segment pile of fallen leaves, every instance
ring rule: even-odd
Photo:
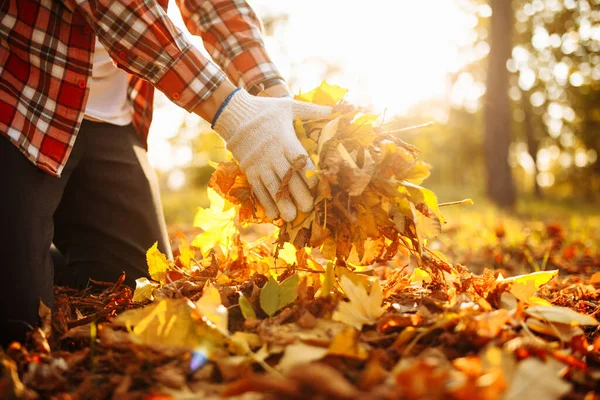
[[[209,186],[239,208],[239,219],[242,224],[258,222],[273,222],[281,227],[278,236],[278,245],[290,242],[300,249],[306,247],[319,248],[321,254],[326,260],[348,261],[355,265],[368,265],[392,260],[400,250],[420,259],[426,239],[437,236],[441,231],[441,218],[435,193],[419,185],[430,175],[430,166],[418,158],[418,149],[400,139],[399,135],[405,130],[386,131],[386,126],[378,124],[379,115],[366,113],[344,102],[343,98],[348,90],[322,82],[321,86],[310,92],[297,96],[297,100],[333,107],[333,114],[325,119],[302,122],[299,118],[295,123],[296,134],[317,169],[304,172],[319,177],[315,193],[315,208],[309,213],[300,212],[294,221],[288,223],[270,220],[254,196],[246,178],[235,160],[218,164]],[[303,171],[307,159],[299,159],[282,181],[277,197],[289,197],[289,181],[295,171]]]
[[[427,249],[427,239],[439,233],[442,221],[435,194],[419,185],[428,173],[428,166],[417,158],[418,151],[398,138],[399,131],[387,132],[372,115],[362,113],[341,102],[345,90],[325,84],[300,99],[335,106],[335,113],[326,120],[296,122],[296,130],[316,167],[319,180],[315,210],[289,223],[268,220],[234,161],[218,165],[209,190],[210,208],[199,210],[193,225],[203,230],[190,241],[183,234],[176,235],[176,260],[169,260],[154,246],[146,253],[150,278],[138,279],[135,291],[119,283],[94,282],[82,292],[56,287],[56,308],[52,314],[42,303],[40,308],[41,326],[34,329],[26,343],[14,343],[0,355],[0,398],[187,399],[197,398],[282,399],[519,399],[600,398],[595,394],[600,386],[600,330],[596,316],[600,309],[600,257],[585,259],[585,267],[559,278],[557,269],[509,277],[488,269],[477,276],[459,264],[449,264],[441,253]],[[246,228],[251,222],[272,222],[278,229],[266,233],[254,225],[250,233]],[[571,246],[557,242],[555,251]],[[279,195],[286,196],[285,178]],[[304,168],[303,159],[294,168]],[[502,263],[492,258],[489,265]]]

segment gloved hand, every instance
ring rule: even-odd
[[[268,217],[275,218],[279,215],[286,221],[292,221],[297,215],[296,207],[304,213],[312,210],[314,200],[310,191],[319,180],[316,176],[306,177],[305,170],[315,169],[313,164],[307,157],[307,164],[303,170],[294,173],[289,183],[290,194],[293,200],[283,197],[276,201],[276,194],[280,187],[282,179],[297,158],[307,153],[297,138],[292,122],[298,117],[304,120],[323,118],[329,115],[333,109],[329,107],[295,101],[289,98],[269,98],[252,96],[243,89],[238,89],[222,107],[213,120],[213,127],[226,142],[227,146],[246,174],[256,196],[265,209]]]

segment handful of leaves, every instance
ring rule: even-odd
[[[325,259],[351,262],[356,265],[364,265],[391,260],[402,249],[420,259],[425,241],[440,233],[442,220],[435,194],[419,185],[429,176],[430,166],[417,158],[420,150],[397,137],[398,131],[389,131],[376,124],[379,115],[366,113],[342,101],[347,90],[324,82],[319,87],[307,93],[296,96],[296,100],[334,107],[334,111],[328,118],[303,122],[298,119],[294,124],[297,136],[316,167],[315,171],[307,172],[319,175],[319,182],[315,190],[315,207],[310,213],[299,212],[295,221],[270,220],[254,196],[247,180],[236,161],[220,162],[209,183],[210,187],[227,200],[239,206],[240,223],[271,222],[280,226],[278,241],[280,247],[286,242],[293,243],[297,248],[310,247],[319,248]],[[278,196],[289,196],[288,183],[292,173],[306,166],[306,159],[298,159],[282,181]]]

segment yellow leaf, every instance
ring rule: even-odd
[[[323,81],[320,86],[313,90],[304,94],[300,94],[294,97],[296,100],[310,102],[317,104],[329,106],[334,106],[344,97],[348,90],[336,85],[330,85],[325,81]]]
[[[113,322],[129,327],[134,340],[139,344],[180,346],[190,348],[195,348],[201,345],[216,344],[223,339],[220,333],[215,336],[215,330],[193,316],[195,305],[187,299],[164,299],[157,303],[153,303],[143,308],[129,310],[119,315]]]
[[[431,275],[426,271],[420,268],[415,268],[413,272],[410,277],[410,282],[423,282],[423,281],[427,282],[431,282],[432,280]]]
[[[212,188],[208,188],[207,190],[211,205],[209,209],[199,208],[194,220],[194,226],[203,229],[204,232],[196,236],[192,242],[193,246],[200,249],[203,256],[207,256],[210,251],[217,245],[225,247],[229,247],[232,241],[233,236],[237,231],[234,222],[236,211],[233,207],[215,192]]]
[[[154,299],[153,295],[155,288],[154,284],[146,278],[144,277],[136,279],[136,287],[132,299],[133,303],[143,303],[147,301],[153,301]]]
[[[351,279],[344,275],[342,275],[340,284],[350,302],[340,302],[336,310],[333,315],[333,319],[347,324],[361,331],[363,325],[371,325],[375,324],[377,320],[385,311],[381,306],[383,298],[381,287],[377,281],[373,284],[370,295],[363,286],[359,284],[354,284]]]
[[[441,224],[440,220],[437,216],[433,218],[425,216],[419,212],[416,211],[414,214],[416,219],[414,220],[418,235],[421,241],[437,237],[441,232]]]
[[[328,349],[328,354],[333,355],[356,359],[363,360],[367,358],[368,354],[367,350],[362,346],[359,340],[359,332],[353,328],[345,329],[334,337]]]
[[[543,271],[502,279],[500,281],[512,284],[509,291],[520,300],[525,301],[529,301],[539,289],[542,286],[548,282],[558,274],[558,270],[554,270],[550,271]]]
[[[426,205],[436,216],[440,214],[436,195],[430,190],[420,186],[407,182],[402,182],[402,185],[406,187],[411,197],[411,200],[415,205],[422,204]]]
[[[431,167],[430,165],[422,161],[418,161],[412,165],[412,166],[407,172],[405,179],[410,182],[416,185],[420,185],[430,175],[430,171]]]
[[[298,262],[297,261],[296,255],[297,251],[295,247],[290,243],[286,242],[285,244],[284,242],[283,248],[279,250],[278,254],[278,258],[283,260],[288,265],[292,265]]]
[[[234,354],[241,355],[245,355],[249,353],[252,348],[258,348],[262,346],[262,341],[261,337],[257,334],[238,331],[230,336],[230,344],[229,348]]]
[[[543,306],[551,306],[552,304],[548,301],[539,297],[535,296],[533,296],[529,298],[527,302],[530,306],[534,306],[538,305]]]
[[[218,195],[216,191],[209,187],[207,189],[207,193],[210,203],[210,208],[206,209],[200,208],[194,219],[194,226],[201,228],[204,230],[209,230],[213,228],[222,226],[230,222],[235,216],[235,209],[228,206],[226,209],[226,200]]]
[[[213,324],[219,331],[225,335],[228,335],[228,310],[222,303],[219,291],[211,284],[207,284],[204,289],[202,296],[195,304],[196,310],[202,317],[203,321],[210,325]]]
[[[167,270],[169,266],[167,259],[165,254],[161,253],[157,248],[158,242],[155,242],[153,246],[148,250],[146,254],[146,258],[148,266],[148,271],[152,279],[158,281],[162,281],[166,275]]]
[[[327,262],[326,271],[324,277],[323,283],[320,292],[319,297],[326,297],[330,296],[335,281],[335,277],[334,264],[331,262]]]
[[[187,270],[191,269],[191,262],[195,255],[194,249],[190,245],[189,241],[185,235],[181,233],[176,233],[175,236],[179,238],[180,242],[178,247],[179,249],[179,254],[178,258],[183,268]]]

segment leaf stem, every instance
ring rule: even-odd
[[[393,135],[417,129],[420,129],[434,125],[434,121],[429,121],[429,122],[422,124],[403,128],[387,131],[381,132],[381,134],[389,134]]]
[[[472,199],[469,198],[458,201],[442,203],[438,204],[438,207],[443,207],[457,205],[473,205],[474,203]]]

